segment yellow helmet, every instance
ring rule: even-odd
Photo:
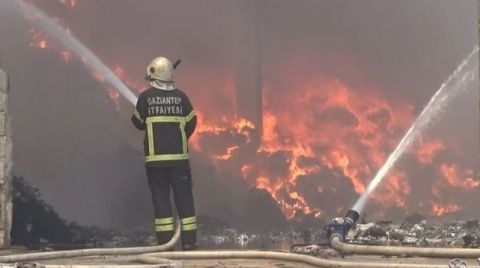
[[[174,77],[173,73],[174,67],[171,61],[165,57],[157,57],[147,66],[146,79],[149,80],[158,80],[166,82],[172,82],[174,81]]]

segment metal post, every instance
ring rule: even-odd
[[[261,46],[258,26],[258,9],[259,5],[257,0],[236,0],[233,5],[234,9],[234,24],[236,35],[235,46],[236,56],[236,109],[238,114],[252,122],[255,126],[261,136],[263,126],[262,97],[262,81],[261,58]]]
[[[8,76],[6,72],[0,69],[0,248],[5,248],[10,246],[10,234],[12,222],[12,202],[11,198],[12,194],[12,177],[11,173],[12,169],[12,130],[10,117],[8,115],[8,97],[9,85]]]

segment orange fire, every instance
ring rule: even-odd
[[[294,90],[288,90],[267,80],[263,83],[263,125],[260,132],[253,122],[237,114],[231,107],[235,107],[234,80],[232,73],[226,72],[219,76],[225,78],[214,86],[216,99],[210,99],[206,102],[204,97],[209,91],[193,92],[192,97],[198,118],[197,132],[190,140],[191,148],[211,161],[212,165],[219,169],[225,166],[236,169],[231,171],[242,175],[243,179],[253,187],[269,192],[286,217],[293,218],[300,212],[317,217],[330,216],[325,211],[325,204],[319,203],[316,198],[348,188],[355,195],[361,194],[415,118],[414,106],[401,100],[392,100],[382,95],[383,91],[368,83],[351,85],[335,77],[319,75],[297,78]],[[440,176],[428,194],[432,201],[420,200],[422,204],[431,204],[431,215],[441,216],[461,210],[461,206],[451,200],[445,200],[444,192],[452,188],[468,191],[480,188],[480,181],[474,179],[473,172],[469,172],[452,163],[439,163],[439,153],[450,150],[449,146],[439,138],[423,138],[410,153],[415,156],[418,165],[432,167],[439,172]],[[407,201],[415,188],[407,172],[394,169],[371,198],[382,208],[397,207],[405,210],[414,209]],[[71,62],[71,51],[51,45],[42,33],[31,29],[32,47],[57,50],[65,62]],[[119,64],[114,64],[111,70],[130,87],[140,92],[146,88],[146,82],[129,78],[126,69]],[[209,75],[209,70],[199,68],[185,77],[193,86]],[[109,95],[117,110],[120,110],[119,93],[113,89],[108,89]],[[77,6],[77,0],[60,0],[61,4],[71,7]],[[346,207],[335,203],[333,213],[342,213]],[[103,76],[92,71],[93,77],[101,82],[105,80]],[[259,138],[259,143],[252,142],[255,138]],[[250,150],[243,150],[249,146],[254,148]],[[256,137],[257,133],[262,133],[262,137]]]
[[[297,186],[299,178],[313,176],[325,169],[335,170],[348,179],[356,193],[362,193],[369,181],[384,162],[389,153],[396,145],[405,131],[415,119],[412,105],[403,102],[392,103],[383,98],[377,89],[360,93],[344,84],[339,79],[317,79],[299,87],[295,95],[284,98],[276,91],[265,88],[265,98],[261,144],[251,162],[242,163],[239,167],[239,171],[246,180],[257,188],[268,191],[288,218],[293,218],[298,210],[306,214],[323,215],[322,204],[312,203]],[[407,172],[392,170],[383,184],[371,198],[384,208],[397,207],[409,210],[407,201],[412,191]],[[196,150],[207,154],[200,140],[203,134],[218,136],[235,129],[236,134],[240,128],[235,127],[239,118],[228,120],[223,117],[219,122],[201,122],[199,132],[194,139],[193,143]],[[422,165],[433,165],[438,154],[448,148],[440,139],[424,139],[411,151],[417,158],[418,163]],[[271,157],[280,153],[286,155],[285,174],[280,175],[266,168],[260,159]],[[445,215],[459,210],[460,206],[451,202],[446,205],[437,202],[430,212],[435,215]],[[231,144],[225,147],[225,154],[212,155],[211,159],[221,159],[225,161],[234,161],[232,152],[236,153],[244,144]],[[329,192],[337,192],[337,186],[321,185],[322,178],[318,177],[319,185],[315,186],[319,195]],[[477,187],[478,183],[471,178],[463,180],[461,184],[454,176],[450,184]],[[307,109],[289,109],[289,107],[311,107]],[[312,163],[306,165],[301,162],[308,158]],[[269,97],[269,91],[276,95]],[[449,168],[450,175],[455,173]]]
[[[120,95],[117,90],[113,89],[114,88],[109,88],[108,91],[110,99],[115,103],[116,110],[119,111],[120,111],[120,105],[119,101]]]
[[[68,63],[69,62],[71,58],[71,54],[69,50],[66,49],[62,51],[61,54],[64,61]]]
[[[44,49],[49,49],[58,53],[66,64],[72,60],[72,53],[68,48],[60,47],[61,46],[50,45],[47,39],[42,32],[39,31],[32,27],[29,32],[32,40],[29,46]],[[145,89],[145,84],[141,82],[131,79],[127,76],[124,70],[120,65],[117,64],[110,68],[114,71],[114,72],[127,86],[136,90],[140,92]],[[108,88],[108,93],[109,97],[113,102],[117,111],[121,110],[119,102],[120,96],[118,92],[112,88]],[[97,81],[101,82],[105,82],[105,77],[100,73],[94,70],[93,69],[90,73]],[[65,0],[61,3],[73,7],[76,5],[76,0]],[[71,34],[71,30],[67,27],[64,27],[67,33]],[[85,57],[80,57],[80,60],[85,63],[86,61]]]
[[[479,180],[475,180],[471,177],[463,176],[459,174],[458,167],[452,164],[443,164],[440,166],[440,170],[443,176],[443,179],[447,182],[449,186],[455,187],[467,190],[472,190],[475,188],[480,188],[480,182]]]
[[[47,41],[44,39],[38,42],[38,47],[43,49],[47,48]]]
[[[220,156],[216,156],[216,159],[219,160],[227,160],[231,159],[233,155],[240,147],[238,146],[234,146],[227,148],[226,154]]]
[[[32,40],[30,43],[30,47],[34,47],[42,49],[44,49],[48,48],[48,44],[47,40],[43,34],[35,29],[31,28],[29,32]]]
[[[434,139],[430,140],[422,140],[419,147],[416,152],[419,162],[423,164],[432,164],[433,160],[436,155],[442,151],[446,149],[446,147],[442,141],[438,139]]]
[[[251,141],[251,137],[250,130],[255,129],[255,128],[254,124],[250,121],[244,118],[238,118],[238,116],[236,116],[234,123],[233,121],[233,126],[237,133],[243,134],[243,135],[247,137],[247,143]]]
[[[77,3],[77,0],[60,0],[60,3],[67,6],[71,7],[75,7]]]
[[[461,209],[460,208],[457,204],[451,203],[445,205],[433,203],[432,206],[432,211],[435,216],[443,216],[443,215],[452,213],[456,212]]]
[[[204,113],[200,110],[196,109],[197,119],[197,124],[196,133],[189,141],[191,147],[195,150],[202,152],[203,150],[200,140],[202,136],[208,135],[212,135],[216,136],[224,134],[233,135],[241,135],[245,137],[247,144],[251,139],[251,131],[255,129],[255,127],[252,122],[235,114],[232,119],[225,116],[221,117],[220,122],[214,123],[205,118]],[[225,148],[224,153],[208,156],[213,160],[227,160],[231,158],[233,153],[239,149],[241,145],[232,145]]]
[[[457,165],[449,163],[444,163],[439,165],[438,171],[440,176],[440,179],[436,181],[432,188],[432,195],[434,200],[432,202],[432,214],[438,216],[453,213],[461,210],[460,205],[449,196],[448,192],[455,189],[459,189],[466,193],[472,192],[479,188],[480,188],[480,181],[473,178],[473,171],[467,170],[462,173]]]
[[[124,69],[124,68],[117,64],[115,64],[112,68],[113,72],[130,88],[136,90],[137,92],[141,92],[147,88],[147,87],[144,81],[140,81],[131,79],[126,73]]]
[[[380,205],[384,207],[388,207],[392,205],[406,209],[407,209],[406,201],[411,191],[411,188],[408,181],[406,173],[404,172],[393,170],[388,178],[381,187],[380,193],[374,193],[375,200],[379,201]]]
[[[307,214],[322,210],[317,204],[309,204],[295,188],[298,177],[314,175],[324,168],[339,170],[343,175],[349,179],[356,193],[362,193],[368,180],[372,175],[372,171],[378,169],[386,157],[378,148],[390,146],[400,137],[392,135],[400,129],[405,129],[413,118],[413,110],[411,106],[404,104],[391,105],[379,96],[373,95],[362,95],[349,88],[337,79],[313,81],[299,89],[295,95],[283,100],[276,94],[275,98],[266,98],[270,100],[276,99],[280,103],[266,102],[265,107],[262,145],[258,153],[273,153],[281,151],[289,152],[288,167],[288,176],[272,180],[273,184],[277,180],[284,182],[284,187],[289,193],[286,197],[278,198],[274,191],[270,193],[281,206],[285,214],[290,216],[294,214],[294,209],[301,209]],[[407,184],[405,176],[392,176],[390,180],[390,187],[383,189],[391,196],[398,196],[396,191]],[[398,206],[405,206],[405,200],[408,195],[408,188],[402,188],[406,191],[402,196],[389,201]],[[316,159],[317,163],[305,167],[299,166],[299,161],[304,158]],[[276,187],[267,187],[267,181],[262,180],[262,188],[270,191]],[[292,110],[287,107],[311,107],[311,109],[302,109]],[[323,148],[321,154],[316,148]],[[267,178],[265,170],[262,178]],[[322,190],[335,190],[322,188]]]

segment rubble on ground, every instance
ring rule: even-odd
[[[39,189],[31,185],[30,182],[22,177],[14,177],[12,181],[13,183],[13,211],[11,237],[11,241],[13,245],[18,245],[25,246],[31,249],[51,250],[56,249],[69,249],[100,246],[107,241],[111,241],[115,237],[115,232],[97,227],[93,226],[83,226],[73,221],[69,221],[61,217],[54,209],[51,205],[44,201]]]
[[[373,223],[359,224],[355,228],[350,231],[347,237],[347,241],[351,243],[371,245],[388,245],[432,247],[455,247],[480,248],[480,225],[478,220],[461,220],[451,223],[442,223],[428,222],[425,218],[418,221],[407,220],[402,223],[395,223],[387,221],[382,221]]]
[[[38,189],[32,186],[24,179],[17,176],[14,180],[13,204],[15,212],[13,216],[12,243],[16,245],[22,245],[43,250],[97,247],[144,246],[157,244],[152,223],[147,223],[124,232],[105,230],[101,228],[81,226],[77,223],[68,221],[60,217],[51,206],[44,202]],[[455,247],[480,248],[480,225],[479,220],[460,220],[449,223],[434,222],[418,214],[413,214],[400,223],[388,221],[367,222],[364,217],[349,233],[346,239],[348,243],[371,245],[409,246],[432,247]],[[265,232],[247,232],[232,228],[220,220],[207,216],[199,215],[199,242],[203,248],[245,248],[290,250],[291,252],[328,257],[339,254],[329,248],[329,242],[322,227],[314,228],[296,228],[292,225],[289,230]],[[319,243],[310,246],[311,243]]]
[[[392,221],[386,221],[368,222],[364,219],[358,224],[350,230],[345,240],[347,243],[378,246],[403,246],[426,247],[449,247],[480,248],[480,225],[479,220],[460,220],[450,223],[430,221],[418,214],[414,214],[400,223],[396,223]],[[325,230],[312,233],[312,234],[317,244],[293,244],[290,250],[293,253],[330,258],[344,256],[344,253],[336,251],[329,246],[329,240],[326,236]],[[478,261],[480,265],[480,259]]]

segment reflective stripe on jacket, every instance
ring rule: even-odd
[[[139,130],[145,130],[145,139],[144,143],[145,159],[147,165],[175,165],[179,163],[187,162],[189,157],[188,140],[195,130],[197,120],[195,113],[188,97],[180,89],[170,90],[163,90],[154,88],[150,88],[140,94],[137,104],[132,116],[132,122]]]

